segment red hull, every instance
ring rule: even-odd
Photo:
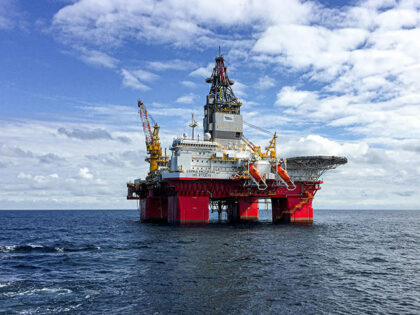
[[[142,222],[166,222],[170,224],[205,224],[209,222],[209,204],[210,200],[224,201],[227,206],[228,218],[230,222],[247,222],[258,221],[259,216],[258,199],[271,199],[273,223],[312,224],[313,220],[313,214],[312,201],[316,191],[320,189],[321,182],[296,182],[296,188],[291,191],[282,186],[277,186],[275,181],[268,181],[268,188],[262,191],[252,186],[244,186],[245,180],[201,180],[179,179],[177,180],[167,180],[159,182],[145,183],[136,186],[131,184],[128,185],[129,194],[127,199],[140,199],[140,218]]]

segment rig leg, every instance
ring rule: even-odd
[[[313,224],[313,216],[312,199],[309,199],[304,205],[292,213],[290,217],[290,221],[292,224],[296,224],[309,225]],[[300,199],[296,200],[295,198],[289,201],[291,210],[298,203],[302,202],[301,201]]]
[[[205,224],[209,222],[209,196],[185,196],[178,195],[174,196],[168,196],[168,222],[171,224]]]
[[[290,221],[290,216],[287,212],[288,202],[287,203],[287,198],[273,198],[271,199],[272,209],[272,219],[273,223],[289,223]]]
[[[167,222],[168,218],[168,198],[151,197],[147,197],[140,200],[140,218],[141,222],[165,223]]]
[[[259,211],[258,198],[254,197],[249,197],[245,198],[239,198],[238,201],[239,221],[248,222],[255,222],[259,220]]]
[[[273,223],[283,223],[302,224],[309,225],[313,223],[313,216],[312,199],[307,200],[306,202],[302,203],[302,199],[298,197],[289,197],[287,198],[272,198],[272,213]]]
[[[227,199],[226,202],[227,208],[227,212],[228,222],[233,223],[237,222],[239,221],[238,204],[237,200],[233,199]]]

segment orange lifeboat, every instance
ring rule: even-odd
[[[262,181],[262,177],[260,173],[257,169],[254,164],[250,164],[249,167],[249,171],[250,173],[257,182],[260,183]]]
[[[287,173],[281,166],[282,165],[277,165],[277,172],[282,179],[287,183],[290,183],[291,181],[290,177]]]

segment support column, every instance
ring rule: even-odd
[[[167,223],[168,218],[168,199],[165,197],[147,197],[140,200],[140,218],[141,222]]]
[[[313,224],[313,216],[312,199],[305,200],[306,196],[303,198],[299,197],[277,198],[272,198],[272,211],[273,223],[282,223],[305,224]]]
[[[273,223],[289,223],[290,221],[290,214],[287,213],[288,205],[287,198],[273,198],[271,199],[272,207],[272,219]]]
[[[290,222],[294,224],[307,224],[309,225],[313,223],[313,216],[312,199],[309,199],[303,206],[299,208],[291,214],[290,218]],[[299,200],[293,200],[293,204],[299,203],[301,202],[300,198]]]
[[[177,195],[173,196],[168,196],[168,222],[171,224],[207,224],[209,221],[209,196],[186,196]]]
[[[238,203],[236,199],[228,199],[227,201],[226,199],[227,209],[227,214],[228,222],[233,223],[235,223],[239,221],[239,214],[238,207]]]
[[[246,222],[254,222],[258,221],[259,217],[259,211],[258,198],[254,197],[247,197],[245,198],[239,198],[238,201],[239,221]]]

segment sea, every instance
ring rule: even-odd
[[[273,225],[269,219],[272,211],[264,208],[261,212],[262,222],[255,224],[231,224],[214,222],[206,226],[171,226],[140,223],[138,212],[134,210],[56,211],[0,211],[0,314],[252,314],[420,314],[420,211],[315,210],[315,220],[313,226]]]

